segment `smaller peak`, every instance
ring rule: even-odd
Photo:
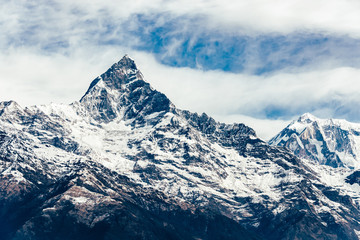
[[[298,122],[304,122],[308,123],[313,122],[319,119],[313,115],[309,113],[305,113],[299,117]]]
[[[16,102],[12,100],[8,101],[6,101],[0,102],[0,116],[4,114],[5,113],[22,112],[23,112],[23,108]]]
[[[0,108],[5,108],[13,106],[16,107],[20,107],[20,105],[16,102],[12,100],[8,101],[4,101],[0,102]]]

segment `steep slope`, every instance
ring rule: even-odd
[[[177,109],[165,95],[153,89],[145,80],[132,59],[126,56],[106,72],[94,80],[81,100],[70,105],[55,104],[22,108],[14,102],[3,102],[0,106],[0,235],[8,239],[216,239],[358,239],[360,212],[356,201],[335,188],[326,184],[308,166],[284,148],[269,145],[256,137],[254,130],[242,124],[223,124],[204,114],[200,115]]]
[[[297,121],[294,121],[268,142],[273,145],[286,147],[299,157],[317,161],[321,164],[328,165],[334,167],[341,167],[358,168],[360,165],[360,124],[347,122],[346,120],[330,119],[320,119],[315,117],[308,113],[306,113],[300,117]]]

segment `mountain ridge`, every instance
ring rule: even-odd
[[[360,213],[355,201],[338,189],[326,184],[309,165],[282,147],[271,146],[257,137],[255,131],[242,123],[230,124],[219,123],[204,113],[200,115],[176,108],[166,96],[152,88],[143,78],[134,61],[127,56],[93,81],[81,100],[68,105],[56,104],[29,107],[17,112],[16,108],[6,114],[0,114],[0,219],[7,219],[0,222],[0,234],[7,239],[25,239],[64,238],[81,239],[85,236],[91,239],[170,239],[295,239],[312,239],[321,237],[325,239],[358,239],[356,230],[360,231],[359,217]]]

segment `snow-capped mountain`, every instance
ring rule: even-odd
[[[126,56],[102,75],[96,78],[80,101],[68,105],[54,104],[23,108],[14,102],[1,102],[0,108],[0,235],[5,239],[358,239],[360,215],[357,183],[343,183],[354,192],[344,191],[333,184],[329,184],[307,163],[296,157],[287,149],[270,145],[257,137],[254,130],[242,124],[229,124],[219,123],[204,113],[200,115],[176,108],[166,96],[152,88],[145,80],[132,59]]]
[[[290,124],[277,135],[268,142],[273,145],[286,147],[292,151],[298,157],[307,159],[317,161],[321,164],[337,167],[360,168],[360,124],[355,123],[351,123],[345,120],[333,119],[320,119],[308,113],[306,113]]]

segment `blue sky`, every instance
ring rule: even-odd
[[[206,112],[223,121],[242,121],[251,126],[264,138],[268,138],[291,120],[308,111],[322,118],[343,118],[360,123],[360,84],[358,80],[360,76],[360,3],[356,1],[314,0],[292,1],[278,0],[270,1],[260,0],[254,1],[184,0],[174,1],[162,0],[146,1],[142,0],[128,1],[95,0],[91,1],[45,0],[30,1],[20,0],[10,1],[0,0],[0,97],[0,101],[14,99],[22,105],[46,104],[52,101],[68,103],[79,99],[93,78],[100,74],[126,53],[133,57],[149,82],[167,95],[179,107],[199,112]]]

